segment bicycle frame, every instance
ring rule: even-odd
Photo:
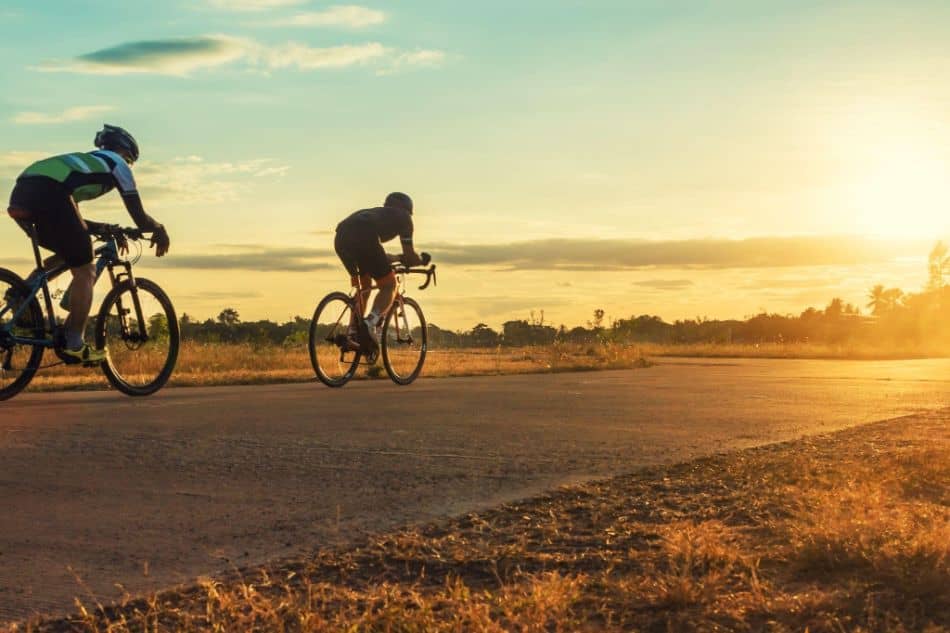
[[[31,229],[30,234],[38,272],[29,287],[29,292],[8,322],[0,331],[4,335],[17,344],[42,346],[48,348],[54,348],[57,344],[54,334],[57,328],[56,318],[51,295],[49,291],[49,281],[66,272],[70,267],[64,263],[59,263],[48,270],[44,269],[35,234]],[[118,243],[114,235],[109,234],[104,236],[103,243],[94,250],[97,271],[108,270],[111,283],[113,287],[127,280],[135,287],[135,280],[132,270],[132,263],[119,257]],[[15,335],[12,331],[14,324],[42,290],[46,312],[46,329],[44,338],[40,339]],[[138,293],[132,292],[135,314],[138,324],[138,333],[130,332],[127,316],[132,312],[123,306],[120,298],[117,303],[123,338],[136,343],[147,341],[147,325],[143,317]],[[0,316],[8,309],[5,305],[0,311]]]

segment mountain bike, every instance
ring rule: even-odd
[[[349,295],[343,292],[332,292],[322,299],[315,310],[310,329],[308,346],[312,365],[319,380],[330,387],[342,387],[354,376],[360,365],[374,365],[381,354],[386,373],[398,385],[409,385],[419,376],[425,360],[427,349],[427,327],[424,315],[418,303],[404,294],[407,277],[414,274],[426,275],[426,281],[418,288],[423,291],[432,283],[436,283],[436,266],[413,268],[396,263],[393,267],[397,280],[397,288],[394,301],[384,320],[378,350],[366,353],[353,338],[353,325],[363,326],[358,293],[378,289],[375,285],[365,288],[355,288]]]
[[[95,249],[97,278],[106,270],[112,286],[103,300],[94,323],[95,346],[108,349],[108,358],[99,365],[112,386],[129,396],[146,396],[154,393],[167,383],[176,364],[180,343],[179,325],[173,305],[164,291],[151,280],[134,277],[132,268],[141,256],[141,245],[133,257],[127,257],[129,241],[136,243],[145,237],[140,230],[106,225],[94,234],[100,244]],[[56,258],[48,270],[44,270],[34,226],[24,221],[30,235],[37,268],[26,281],[10,270],[0,268],[0,400],[9,399],[24,389],[40,369],[62,364],[74,364],[75,360],[61,353],[66,341],[63,327],[58,323],[48,282],[68,270],[68,266]],[[52,349],[62,362],[41,366],[46,349]],[[65,297],[62,306],[69,305]]]

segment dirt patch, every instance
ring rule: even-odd
[[[19,630],[55,631],[198,630],[555,630],[676,630],[945,631],[950,625],[950,410],[905,417],[841,432],[662,467],[648,468],[627,476],[563,488],[551,494],[411,530],[370,537],[362,545],[238,572],[231,576],[109,607],[91,604],[71,619],[28,622]]]

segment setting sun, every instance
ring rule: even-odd
[[[946,230],[950,216],[950,165],[930,147],[922,143],[883,147],[871,154],[868,169],[863,181],[854,185],[853,207],[856,213],[856,224],[868,234],[883,237],[922,237],[942,235]]]

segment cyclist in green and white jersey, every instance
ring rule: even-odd
[[[106,125],[96,135],[94,141],[97,151],[72,153],[51,157],[32,164],[20,175],[11,194],[8,212],[26,230],[34,225],[38,243],[58,256],[69,266],[73,277],[69,290],[69,315],[65,324],[65,353],[76,361],[90,364],[105,360],[107,350],[96,350],[84,343],[84,330],[91,307],[96,273],[90,232],[95,233],[103,224],[82,219],[77,203],[97,198],[114,189],[118,190],[130,215],[139,229],[151,233],[151,244],[156,247],[156,255],[160,257],[168,252],[170,241],[166,229],[145,212],[130,166],[139,158],[138,144],[130,133],[117,126]]]

